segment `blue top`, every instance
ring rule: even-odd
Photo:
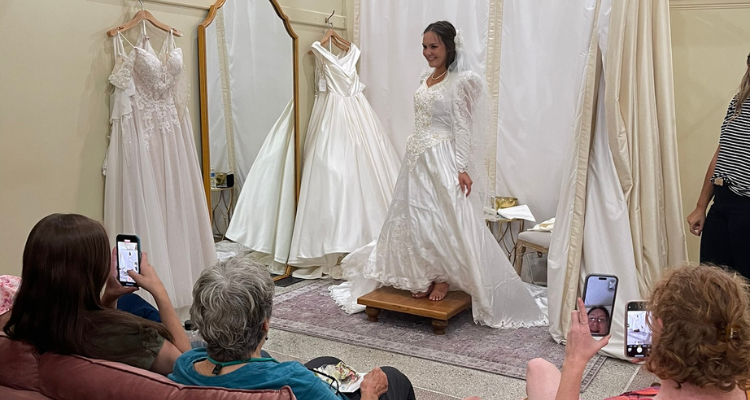
[[[176,360],[173,371],[168,378],[178,383],[187,385],[221,387],[235,389],[247,389],[251,390],[268,389],[277,390],[284,386],[289,386],[298,400],[348,400],[345,396],[339,395],[318,377],[299,362],[280,362],[271,358],[255,359],[242,367],[228,374],[215,376],[205,376],[198,373],[193,366],[194,363],[206,360],[208,356],[205,348],[196,348],[184,353]]]

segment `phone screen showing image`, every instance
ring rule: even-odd
[[[628,357],[644,357],[648,356],[652,342],[652,332],[648,323],[650,316],[650,312],[646,311],[644,302],[629,302],[627,313],[626,338],[625,342],[626,348],[626,353]]]
[[[617,277],[605,275],[587,275],[584,291],[584,302],[588,318],[589,328],[592,336],[605,336],[609,334],[611,326],[618,281]]]
[[[117,257],[118,281],[124,286],[136,286],[136,284],[132,277],[130,277],[127,271],[133,270],[137,273],[140,273],[140,247],[138,237],[126,237],[123,235],[117,235]]]

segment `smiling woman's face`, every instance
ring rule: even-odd
[[[433,68],[437,68],[444,67],[447,55],[445,46],[436,33],[429,31],[423,35],[423,55],[428,62],[429,66]]]
[[[608,334],[608,327],[609,323],[608,318],[606,314],[603,310],[599,309],[592,309],[588,314],[589,327],[592,334],[599,334],[604,335]]]

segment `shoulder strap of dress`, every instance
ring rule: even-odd
[[[167,52],[168,53],[172,51],[176,48],[176,44],[174,40],[174,36],[173,31],[174,30],[170,29],[165,40],[166,53]]]
[[[117,32],[119,33],[113,37],[113,41],[114,53],[115,57],[127,57],[127,53],[123,43],[123,38],[127,42],[134,47],[122,34],[121,32]]]

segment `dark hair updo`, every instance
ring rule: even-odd
[[[439,38],[446,48],[446,60],[445,64],[448,69],[452,65],[456,58],[456,47],[455,43],[456,31],[455,27],[449,21],[438,21],[428,25],[426,29],[424,30],[423,35],[429,32],[434,32]]]

